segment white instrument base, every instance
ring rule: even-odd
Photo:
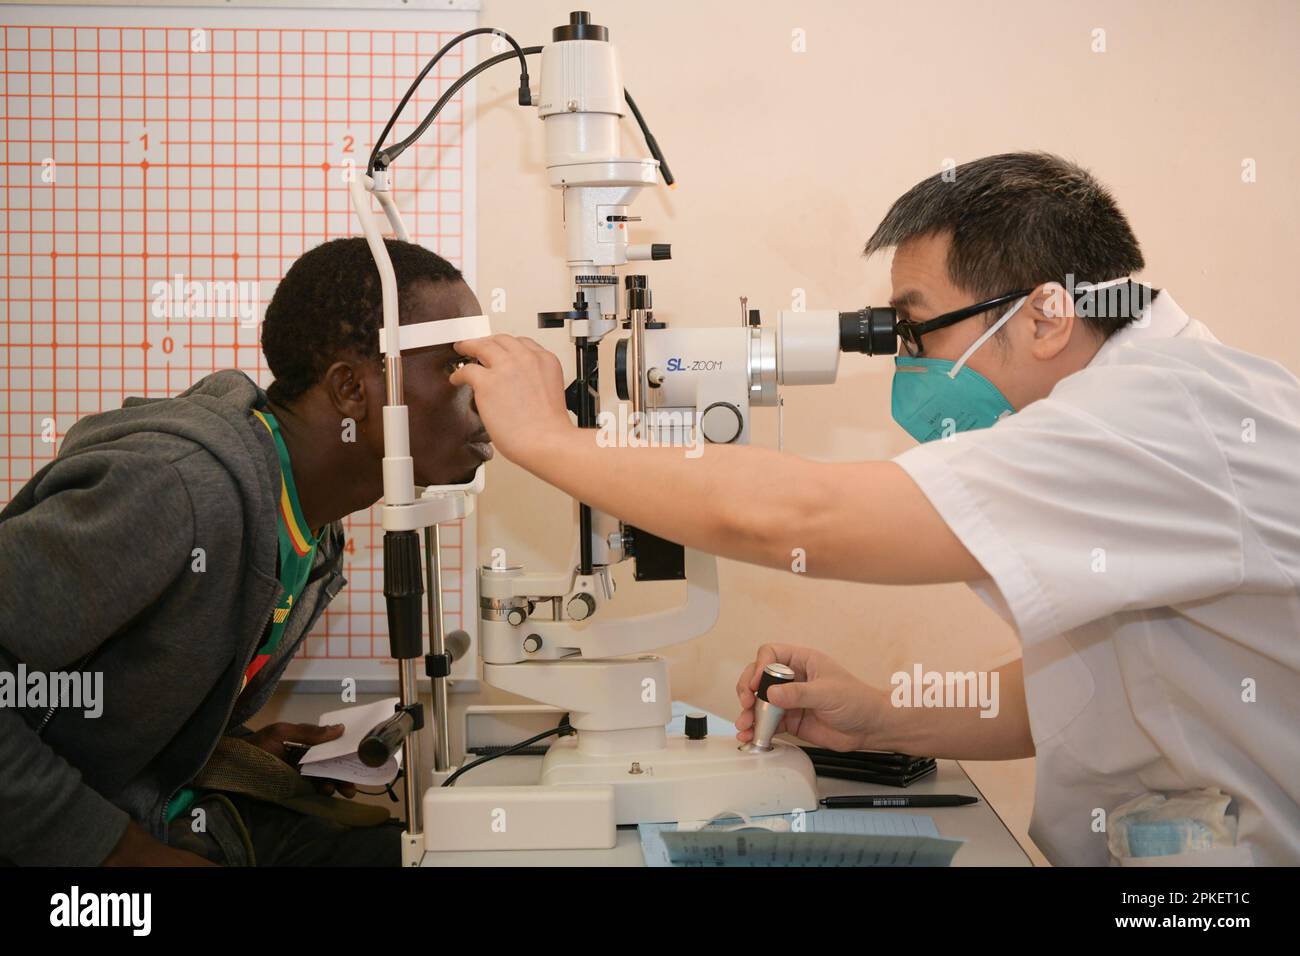
[[[431,852],[572,849],[610,849],[616,845],[617,834],[613,817],[614,803],[612,788],[607,786],[550,788],[542,786],[455,786],[448,787],[434,786],[426,792],[423,802],[425,830],[424,848]]]
[[[612,785],[615,796],[615,821],[617,825],[707,819],[724,811],[756,815],[816,810],[818,797],[812,761],[796,746],[776,740],[772,752],[741,752],[734,737],[712,737],[694,741],[678,735],[668,737],[665,749],[607,755],[583,753],[572,736],[555,742],[544,757],[540,782],[544,787]]]

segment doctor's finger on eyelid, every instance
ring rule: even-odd
[[[517,352],[523,350],[522,339],[507,333],[495,333],[487,338],[507,352]]]
[[[498,334],[479,338],[462,340],[454,343],[455,350],[463,355],[476,358],[490,366],[492,359],[499,359],[509,353],[500,340],[503,337]]]
[[[483,379],[480,378],[487,373],[483,364],[476,360],[462,365],[449,375],[448,380],[452,386],[457,387],[464,385],[468,385],[472,388]]]

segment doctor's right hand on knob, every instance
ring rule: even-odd
[[[783,664],[794,670],[794,681],[772,685],[767,688],[767,701],[785,710],[777,731],[792,734],[813,745],[840,751],[878,748],[872,741],[882,730],[891,708],[888,695],[859,680],[824,653],[810,648],[784,644],[765,644],[759,650],[755,661],[747,666],[740,676],[736,690],[743,711],[735,722],[739,741],[750,742],[754,735],[756,695],[764,668],[771,663]]]

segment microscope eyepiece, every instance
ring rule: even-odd
[[[887,307],[865,307],[856,311],[839,313],[841,351],[863,353],[869,355],[893,355],[897,353],[898,345],[895,310]]]

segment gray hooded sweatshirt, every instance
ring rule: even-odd
[[[338,521],[323,536],[303,594],[291,611],[278,651],[240,694],[243,672],[264,637],[282,590],[278,580],[277,508],[282,480],[272,436],[250,411],[266,404],[266,394],[240,370],[210,374],[176,398],[128,398],[122,408],[83,418],[70,429],[56,458],[35,474],[0,514],[0,673],[78,671],[102,673],[101,714],[94,718],[83,708],[0,707],[0,860],[34,865],[93,865],[109,855],[132,818],[157,839],[166,841],[165,812],[169,799],[197,774],[224,733],[248,733],[241,724],[264,705],[295,649],[345,582],[341,571],[344,536]]]

